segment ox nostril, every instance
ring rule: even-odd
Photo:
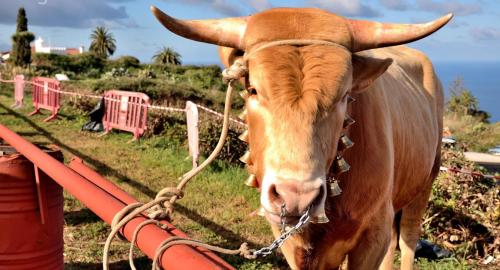
[[[284,201],[277,189],[276,185],[272,184],[269,188],[269,198],[272,203],[276,206],[280,207],[284,202]]]

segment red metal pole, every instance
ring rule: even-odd
[[[55,181],[84,204],[109,225],[113,218],[125,205],[125,204],[94,184],[66,166],[42,151],[35,146],[7,128],[0,124],[0,137],[12,146]],[[188,246],[182,245],[177,245],[165,251],[162,257],[161,264],[164,269],[234,269],[228,264],[224,262],[212,260],[204,254]],[[154,225],[150,224],[142,228],[137,238],[137,245],[145,254],[151,258],[155,255],[156,250],[162,241],[173,235],[161,229]],[[122,230],[124,236],[130,240],[135,230],[140,223],[146,220],[144,217],[138,216],[126,224]]]
[[[107,192],[119,200],[126,204],[132,204],[138,202],[137,200],[119,187],[114,184],[106,179],[86,165],[84,164],[83,160],[77,157],[73,157],[68,165],[68,167]],[[228,264],[212,252],[209,251],[200,247],[194,247],[198,250],[212,259],[222,264]],[[185,233],[181,231],[165,220],[160,222],[168,226],[170,233],[177,236],[184,237],[188,237]]]

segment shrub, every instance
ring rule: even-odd
[[[208,157],[216,147],[222,130],[222,119],[202,114],[204,115],[200,116],[200,129],[199,134],[200,146],[200,151],[201,155]],[[244,155],[247,150],[247,144],[238,139],[239,135],[245,130],[242,127],[231,124],[226,141],[218,157],[218,159],[224,160],[230,163],[241,166],[243,165],[239,160],[240,157]]]
[[[136,68],[140,67],[140,60],[135,57],[131,56],[122,56],[114,60],[107,60],[106,65],[106,70],[110,70],[114,68],[124,68],[122,69]]]
[[[148,128],[144,136],[149,137],[154,135],[158,135],[163,136],[169,139],[169,141],[175,145],[185,144],[187,137],[187,133],[186,122],[185,117],[183,113],[152,112],[150,115],[148,123]]]
[[[471,115],[476,117],[483,122],[487,122],[490,117],[490,114],[486,112],[479,109],[479,103],[476,97],[472,95],[470,91],[464,87],[462,78],[458,76],[452,83],[449,90],[451,95],[449,99],[446,103],[446,108],[449,113],[454,113],[460,115]]]
[[[74,73],[75,75],[69,77],[74,77],[78,74],[85,74],[89,71],[93,71],[94,77],[97,72],[101,72],[103,68],[103,64],[102,60],[91,53],[85,53],[71,56],[54,54],[36,53],[33,58],[33,64],[35,71],[38,74],[45,76],[51,76],[57,73]]]
[[[43,53],[35,53],[33,57],[32,65],[43,68],[55,70],[57,71],[70,70],[72,65],[71,64],[71,60],[69,56],[63,55]]]
[[[70,57],[72,64],[72,66],[70,70],[76,73],[84,73],[89,71],[90,70],[97,70],[101,71],[103,69],[104,65],[103,60],[92,53],[88,52],[85,53],[71,56]]]
[[[499,188],[495,181],[465,174],[442,173],[436,180],[434,184],[431,198],[425,219],[424,229],[426,237],[452,251],[458,257],[468,259],[484,257],[490,255],[497,258],[500,254],[500,210]],[[482,170],[471,162],[466,160],[462,152],[451,150],[443,150],[442,156],[443,160],[443,166],[456,168],[468,171],[479,171]]]

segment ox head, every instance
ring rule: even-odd
[[[279,222],[280,208],[284,204],[291,219],[298,217],[311,206],[312,217],[318,220],[325,216],[325,202],[327,195],[327,174],[337,155],[338,142],[342,132],[350,93],[364,90],[390,66],[392,59],[377,59],[360,56],[355,53],[364,50],[407,43],[424,37],[439,29],[451,19],[451,14],[429,23],[412,25],[390,24],[347,19],[318,9],[292,9],[288,8],[272,9],[249,17],[231,18],[216,20],[178,20],[153,7],[152,11],[161,23],[172,32],[190,39],[219,45],[222,61],[227,67],[243,55],[248,69],[248,76],[244,78],[246,105],[245,119],[249,128],[243,139],[249,143],[250,153],[244,158],[252,176],[250,184],[261,187],[261,203],[270,222]],[[327,41],[320,44],[314,42],[301,46],[294,44],[275,44],[276,40],[293,40]],[[271,43],[276,45],[265,46]]]

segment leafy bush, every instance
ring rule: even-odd
[[[91,70],[97,70],[102,71],[104,64],[103,60],[92,53],[88,52],[84,53],[70,56],[72,66],[70,70],[76,73],[83,73],[87,72]]]
[[[105,79],[109,79],[121,77],[125,76],[129,77],[130,75],[129,70],[124,68],[120,68],[113,68],[109,71],[104,74],[103,78]]]
[[[57,73],[65,73],[71,75],[72,72],[74,75],[68,77],[74,77],[78,74],[87,75],[89,71],[93,77],[97,75],[97,73],[101,73],[104,65],[102,60],[91,53],[85,53],[71,56],[54,54],[36,53],[33,57],[33,66],[37,74],[44,76],[52,76]]]
[[[424,230],[426,238],[452,251],[456,257],[467,259],[483,258],[490,255],[497,258],[500,256],[500,189],[493,180],[463,174],[443,173],[436,180],[433,186],[432,196],[424,222]],[[462,152],[451,150],[442,150],[443,166],[461,169],[467,171],[481,171],[472,162],[466,160]]]
[[[159,135],[168,138],[171,143],[177,145],[187,145],[187,130],[186,121],[184,113],[164,113],[152,112],[149,116],[148,129],[144,137],[150,137],[154,135]],[[203,156],[208,157],[216,147],[222,130],[222,119],[210,115],[200,114],[199,140],[200,154]],[[238,136],[245,130],[239,126],[231,125],[229,130],[227,139],[221,152],[217,158],[236,165],[243,165],[238,159],[246,152],[247,144],[239,140]]]
[[[449,99],[446,104],[446,108],[449,113],[454,113],[460,115],[469,115],[477,117],[480,121],[484,122],[488,122],[488,119],[492,116],[488,113],[479,109],[479,103],[476,97],[472,95],[470,91],[464,87],[462,78],[458,76],[452,83],[450,87],[450,91],[451,95]]]
[[[213,89],[209,90],[196,88],[182,81],[177,83],[174,83],[164,79],[153,70],[145,71],[145,75],[134,76],[130,74],[125,77],[115,77],[111,75],[106,78],[75,81],[67,82],[76,91],[92,92],[101,93],[107,90],[114,89],[141,92],[145,93],[156,103],[166,104],[170,106],[184,106],[186,99],[196,103],[208,106],[217,110],[222,110],[224,106],[225,96],[225,92]],[[233,108],[237,110],[243,108],[244,102],[236,93],[233,96]],[[156,78],[149,78],[154,76]]]
[[[150,137],[154,135],[159,135],[168,138],[170,142],[176,145],[180,145],[185,144],[187,137],[187,133],[186,122],[185,117],[183,113],[175,113],[157,112],[153,111],[150,115],[148,123],[148,128],[145,134],[145,137]]]
[[[444,122],[444,126],[448,127],[457,141],[459,148],[466,151],[476,151],[483,152],[496,145],[500,142],[500,122],[491,124],[485,123],[476,117],[469,115],[461,115],[453,113],[449,113],[445,115]]]
[[[136,68],[140,67],[140,60],[137,58],[133,56],[122,56],[114,60],[107,60],[106,65],[106,69],[108,70],[121,68],[126,69],[132,68]]]
[[[222,130],[222,119],[213,116],[203,115],[200,118],[200,129],[199,133],[200,147],[200,153],[204,156],[208,157],[216,147]],[[238,139],[239,135],[245,130],[241,126],[237,126],[231,124],[226,141],[218,157],[220,159],[236,165],[243,165],[239,160],[240,157],[244,155],[247,150],[247,144]]]

